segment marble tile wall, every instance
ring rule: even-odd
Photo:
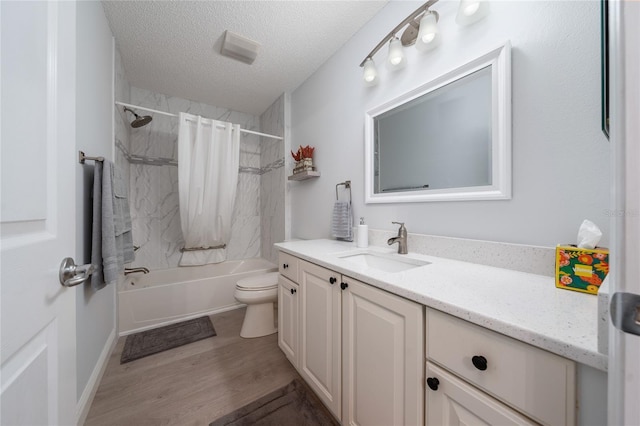
[[[136,254],[135,266],[145,266],[151,269],[160,269],[177,267],[180,257],[179,249],[184,245],[180,223],[178,191],[177,150],[178,119],[166,116],[137,110],[139,115],[152,115],[153,121],[146,126],[136,129],[130,128],[130,140],[129,155],[131,175],[130,180],[130,191],[134,244],[141,247]],[[228,259],[240,259],[261,256],[260,171],[261,164],[260,137],[242,133],[240,148],[240,169],[233,217],[231,241],[228,246]],[[131,86],[130,91],[130,103],[175,114],[185,112],[239,124],[244,129],[259,130],[259,121],[256,116],[152,92]]]
[[[274,249],[273,244],[285,240],[285,184],[286,180],[284,162],[285,164],[285,141],[277,140],[271,138],[261,137],[261,158],[260,163],[263,171],[260,184],[261,214],[261,247],[262,257],[277,264],[278,251]],[[285,97],[283,93],[260,117],[260,124],[261,132],[285,137]]]
[[[122,173],[125,182],[129,182],[130,170],[128,158],[128,153],[130,145],[130,128],[127,116],[122,107],[114,105],[115,111],[115,152],[114,161],[118,170]],[[119,51],[116,48],[115,55],[115,80],[114,85],[115,95],[115,99],[122,102],[128,103],[130,99],[130,86],[125,77],[124,69]]]

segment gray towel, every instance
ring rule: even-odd
[[[353,241],[353,216],[350,202],[343,201],[337,201],[334,205],[332,218],[331,235],[336,239],[348,241]]]
[[[116,177],[115,167],[112,162],[105,160],[103,165],[102,186],[102,263],[105,284],[115,284],[124,270],[124,264],[132,262],[134,257],[130,214],[126,187],[120,177]]]
[[[92,237],[91,262],[94,267],[94,271],[91,276],[91,287],[96,291],[106,286],[104,280],[102,262],[102,183],[103,167],[102,162],[96,161],[94,168],[93,196],[92,229]]]

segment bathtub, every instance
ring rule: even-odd
[[[202,266],[179,267],[170,269],[154,270],[147,274],[128,274],[118,288],[119,333],[121,336],[197,317],[226,311],[244,306],[235,300],[234,293],[236,282],[240,279],[264,273],[277,271],[277,266],[261,258],[226,261],[221,263]]]

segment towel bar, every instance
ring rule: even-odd
[[[351,182],[352,181],[348,180],[347,181],[336,184],[336,200],[340,201],[339,200],[338,191],[338,187],[340,186],[344,186],[346,187],[344,188],[349,190],[349,201],[350,205],[352,201],[351,190]]]
[[[179,250],[181,252],[198,251],[214,249],[222,249],[226,248],[226,244],[221,244],[221,245],[205,247],[196,247],[188,248],[184,247]]]
[[[78,159],[80,164],[85,164],[86,159],[87,160],[103,162],[104,161],[104,157],[94,157],[86,156],[84,152],[82,151],[78,151]]]

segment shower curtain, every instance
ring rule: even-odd
[[[180,113],[179,120],[178,159],[179,199],[181,225],[185,242],[185,248],[180,261],[180,266],[191,266],[225,261],[227,255],[225,245],[229,243],[231,231],[231,220],[235,201],[239,164],[239,125],[204,118],[185,113]]]

